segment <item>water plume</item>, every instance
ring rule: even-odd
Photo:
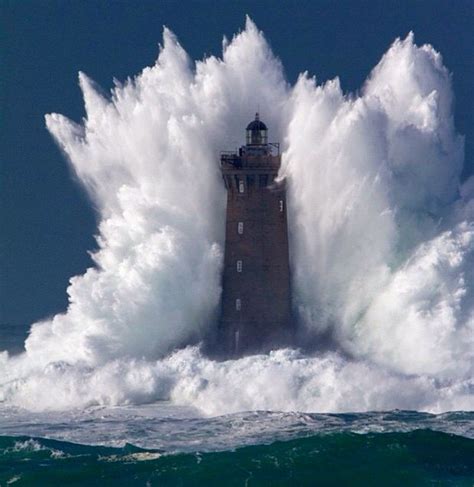
[[[59,114],[46,115],[46,124],[96,208],[99,222],[94,267],[70,280],[68,310],[32,326],[23,354],[17,357],[0,354],[0,401],[32,409],[64,409],[99,404],[143,403],[162,399],[196,406],[210,415],[249,409],[336,411],[402,408],[436,411],[473,408],[474,294],[473,290],[474,180],[461,184],[463,141],[453,125],[451,80],[439,54],[429,45],[417,47],[412,34],[395,42],[369,76],[360,95],[343,94],[337,78],[321,85],[304,73],[293,87],[286,82],[281,63],[275,58],[262,34],[248,18],[245,29],[230,41],[224,40],[222,55],[193,63],[166,27],[157,63],[104,94],[83,72],[78,75],[87,115],[79,125]],[[308,341],[318,342],[324,334],[332,335],[334,350],[308,355],[292,349],[220,363],[204,357],[196,345],[216,324],[220,296],[225,200],[218,164],[218,151],[236,147],[242,141],[242,131],[258,105],[274,139],[282,141],[284,150],[281,177],[287,178],[295,314]]]
[[[404,40],[397,40],[370,75],[359,97],[344,97],[337,79],[320,86],[306,76],[301,76],[293,91],[293,112],[289,127],[286,173],[291,184],[294,260],[296,299],[307,328],[319,330],[331,329],[344,349],[359,357],[365,357],[404,373],[434,373],[464,376],[471,368],[468,349],[472,347],[472,262],[473,236],[472,209],[456,223],[456,202],[459,197],[464,141],[454,130],[450,76],[436,51],[430,46],[417,47],[411,34]]]
[[[85,74],[79,73],[79,82],[84,98],[86,117],[80,126],[58,114],[46,115],[47,127],[67,156],[75,173],[87,190],[99,213],[98,251],[92,254],[96,267],[73,279],[68,290],[70,304],[66,314],[54,317],[52,321],[34,326],[26,344],[28,353],[44,363],[53,360],[84,360],[93,364],[104,363],[111,359],[126,356],[160,357],[178,346],[201,339],[214,322],[220,296],[220,284],[225,196],[216,162],[219,151],[230,144],[229,137],[239,140],[242,120],[252,111],[258,100],[275,111],[267,117],[275,119],[284,84],[281,68],[272,55],[261,34],[249,20],[247,29],[224,47],[223,59],[209,58],[193,66],[173,34],[165,27],[163,44],[157,62],[134,79],[116,84],[108,100]],[[265,89],[263,80],[269,80],[273,89]],[[254,79],[259,90],[248,84],[248,79]],[[246,55],[252,49],[253,56]]]

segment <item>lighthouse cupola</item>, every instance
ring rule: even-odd
[[[257,112],[253,121],[249,123],[246,129],[246,141],[247,145],[266,145],[268,140],[267,133],[268,131],[266,126],[259,118],[259,113]]]

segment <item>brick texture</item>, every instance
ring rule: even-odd
[[[223,280],[222,309],[219,330],[219,344],[227,355],[238,356],[250,353],[267,351],[276,345],[286,344],[292,335],[290,292],[290,281],[285,183],[275,181],[281,161],[280,155],[273,155],[269,148],[263,148],[260,155],[248,156],[244,153],[223,155],[221,159],[222,174],[227,190],[225,257]]]

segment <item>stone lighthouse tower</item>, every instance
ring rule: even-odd
[[[292,334],[290,315],[291,311],[288,239],[285,183],[275,181],[281,162],[278,143],[268,143],[267,126],[260,120],[258,112],[253,120],[246,128],[246,144],[236,152],[222,152],[221,157],[221,169],[227,192],[225,256],[223,281],[222,312],[219,331],[220,348],[228,355],[237,356],[250,353],[267,351],[276,345],[287,343]]]

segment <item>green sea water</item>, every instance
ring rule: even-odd
[[[69,442],[23,436],[0,436],[0,485],[29,486],[91,485],[210,486],[454,486],[473,487],[474,483],[474,440],[453,434],[429,430],[415,430],[407,432],[370,433],[338,432],[320,434],[267,444],[260,444],[223,451],[183,453],[139,448],[128,444],[120,448],[77,444]]]

